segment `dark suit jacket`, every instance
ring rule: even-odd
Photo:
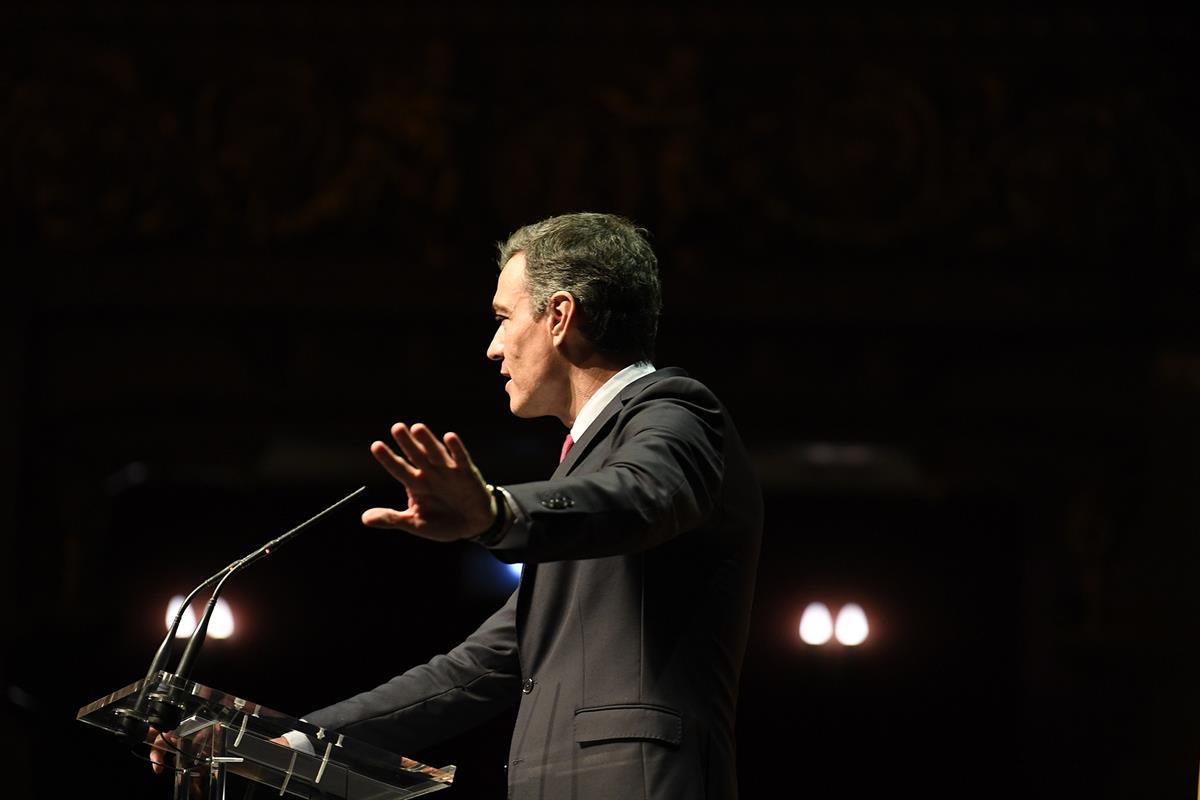
[[[310,723],[339,730],[403,754],[462,731],[520,700],[507,769],[511,799],[732,798],[737,796],[733,733],[738,680],[746,639],[762,525],[762,497],[742,444],[726,411],[710,391],[678,369],[663,369],[635,381],[604,409],[549,481],[506,486],[527,519],[492,549],[501,560],[525,563],[520,586],[504,606],[457,648],[375,689],[307,716]]]

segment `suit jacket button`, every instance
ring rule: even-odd
[[[558,510],[568,508],[573,506],[573,500],[568,496],[561,494],[556,494],[540,497],[539,502],[543,507],[554,510]]]
[[[524,679],[522,686],[522,692],[525,694],[530,694],[532,691],[536,682],[532,677],[529,677]]]

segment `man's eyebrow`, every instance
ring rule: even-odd
[[[508,313],[508,308],[501,304],[493,302],[492,307],[493,311],[497,313]]]

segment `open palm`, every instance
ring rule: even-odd
[[[490,526],[497,513],[495,502],[481,474],[458,435],[449,431],[440,441],[425,424],[418,423],[410,427],[397,422],[390,430],[399,453],[380,440],[370,445],[373,456],[393,477],[405,486],[408,502],[407,509],[371,508],[362,514],[363,523],[371,527],[403,530],[436,541],[453,541],[478,535]]]

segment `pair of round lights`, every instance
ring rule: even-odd
[[[841,644],[847,646],[858,646],[868,638],[869,627],[866,615],[861,606],[855,603],[847,603],[837,612],[836,623],[828,607],[822,602],[813,602],[808,605],[803,613],[799,626],[799,637],[807,644],[817,646],[827,644],[833,637]]]
[[[234,620],[231,608],[224,598],[219,597],[209,621],[209,626],[206,633],[208,637],[222,639],[230,637],[234,631]],[[175,637],[182,638],[190,636],[194,631],[197,624],[197,617],[191,605],[185,610]],[[170,600],[165,617],[165,625],[168,630],[184,599],[183,595],[175,595]]]

